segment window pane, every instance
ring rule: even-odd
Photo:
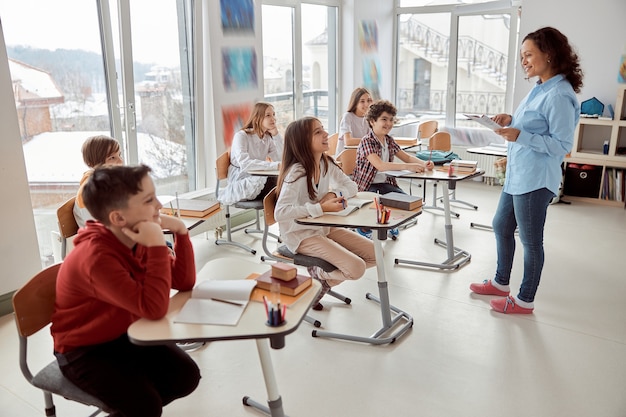
[[[493,115],[505,111],[505,100],[507,81],[507,68],[509,36],[509,15],[478,15],[476,16],[460,16],[459,23],[456,107],[458,113],[469,113]],[[476,127],[475,123],[467,122],[468,126]]]
[[[403,14],[399,16],[399,32],[397,74],[397,87],[396,96],[399,116],[438,118],[441,126],[445,121],[446,102],[445,98],[448,74],[448,60],[450,21],[450,13],[433,13],[431,14]]]
[[[334,109],[329,109],[329,88],[333,87],[330,91],[335,92],[334,81],[336,77],[335,47],[329,44],[329,39],[336,40],[336,36],[329,37],[329,33],[336,34],[335,16],[337,8],[307,4],[302,4],[302,44],[303,75],[304,114],[318,117],[329,131],[336,128],[333,116],[332,126],[329,125],[329,115],[335,115]],[[329,27],[329,23],[334,25]]]
[[[1,0],[0,8],[18,114],[35,221],[43,265],[51,263],[53,251],[51,232],[57,230],[56,208],[69,198],[75,196],[81,176],[87,168],[82,161],[81,146],[84,139],[96,133],[111,134],[96,2],[80,0],[59,0],[52,2],[36,0]]]
[[[156,179],[157,194],[183,193],[195,188],[195,181],[191,185],[188,176],[189,163],[194,161],[194,143],[191,125],[190,103],[192,103],[188,67],[185,55],[181,55],[179,29],[179,17],[176,0],[131,0],[130,7],[135,95],[137,134],[139,161],[150,166]],[[181,71],[181,58],[185,66]]]
[[[262,10],[264,65],[263,73],[264,81],[264,95],[266,100],[274,104],[279,127],[284,130],[288,123],[295,119],[293,46],[293,8],[287,7],[263,5]]]

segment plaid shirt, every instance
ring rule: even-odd
[[[362,138],[357,149],[356,166],[353,175],[353,180],[357,183],[359,191],[367,191],[372,183],[378,171],[368,160],[367,155],[375,153],[382,159],[382,146],[380,142],[370,128],[368,135]],[[385,137],[389,151],[389,163],[394,160],[395,154],[401,150],[399,146],[391,136],[386,135]],[[386,182],[397,187],[398,185],[395,177],[387,176]]]

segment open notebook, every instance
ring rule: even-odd
[[[364,199],[353,197],[346,200],[346,208],[340,211],[336,212],[324,212],[324,214],[334,215],[339,216],[346,216],[373,201],[372,199]]]

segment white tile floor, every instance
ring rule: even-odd
[[[336,416],[341,417],[374,416],[469,417],[514,416],[626,417],[626,209],[579,203],[550,206],[545,237],[546,262],[533,316],[505,316],[489,311],[488,297],[469,294],[469,283],[492,277],[495,260],[495,245],[492,233],[469,228],[470,222],[489,224],[501,189],[470,181],[459,185],[458,197],[477,203],[479,211],[458,208],[461,218],[453,220],[455,245],[472,252],[472,262],[456,272],[444,272],[394,265],[393,258],[442,261],[446,251],[432,243],[435,237],[443,238],[443,217],[439,214],[423,213],[417,226],[402,232],[398,241],[384,243],[391,302],[415,316],[415,326],[395,344],[380,346],[310,337],[313,327],[304,322],[295,333],[287,337],[285,349],[271,352],[285,411],[293,417]],[[204,374],[200,386],[193,394],[166,407],[164,416],[255,416],[261,414],[241,404],[244,394],[264,402],[266,394],[254,342],[250,341],[212,343],[193,354]],[[17,366],[17,344],[12,315],[0,317],[0,415],[9,417],[43,416],[41,394],[25,382]],[[377,292],[375,271],[370,269],[362,280],[341,284],[340,291],[354,299],[349,307],[327,296],[325,310],[316,314],[327,329],[368,336],[381,326],[378,306],[364,299],[365,292]],[[235,237],[258,248],[256,258],[234,247],[218,247],[210,240],[194,237],[198,267],[213,258],[228,257],[258,261],[261,250],[260,240],[238,233]],[[87,408],[57,398],[58,416],[65,417],[87,415]],[[33,348],[40,362],[50,360],[51,345],[45,334]],[[518,244],[512,287],[517,287],[521,279],[522,249]]]

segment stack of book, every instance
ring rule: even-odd
[[[463,160],[454,160],[449,163],[443,165],[445,169],[453,168],[454,172],[466,174],[474,173],[477,168],[477,161]]]
[[[312,282],[312,277],[298,274],[295,266],[278,262],[272,266],[272,269],[256,277],[256,286],[264,290],[270,291],[272,282],[280,284],[280,293],[291,296],[297,295],[309,287]]]
[[[398,192],[392,192],[380,196],[379,199],[381,204],[387,207],[397,208],[410,211],[418,209],[422,207],[422,198],[417,196],[411,195],[406,194]]]

